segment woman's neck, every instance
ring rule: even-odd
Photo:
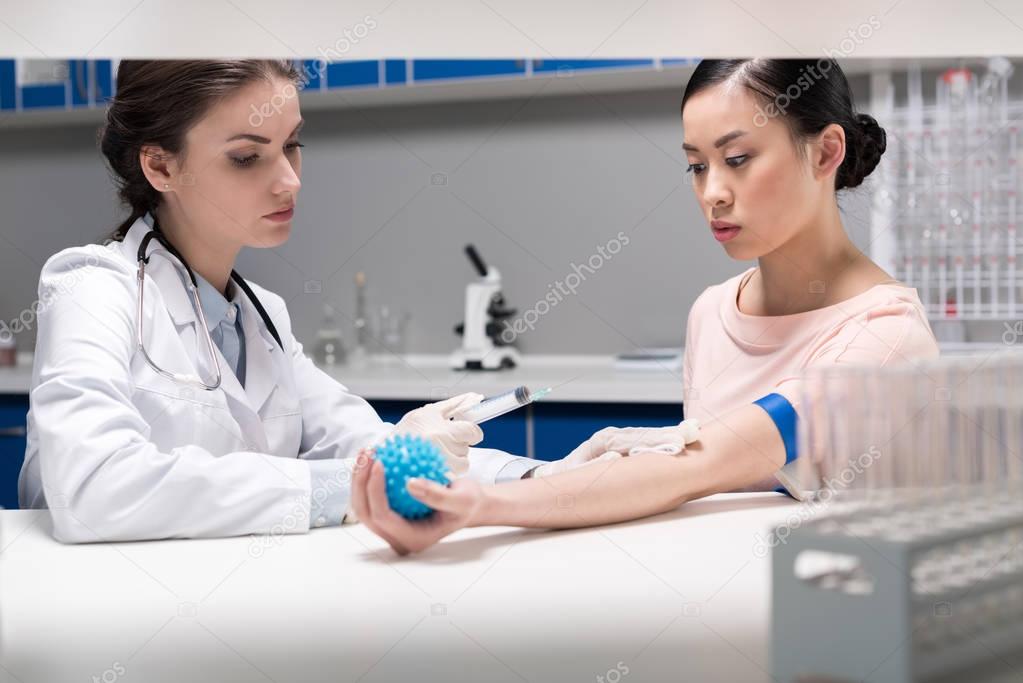
[[[234,262],[240,249],[238,245],[221,243],[209,238],[215,231],[194,225],[169,206],[162,206],[155,212],[162,232],[173,246],[178,250],[195,273],[203,278],[226,297],[230,274],[234,266]]]
[[[838,300],[838,278],[862,254],[850,240],[843,227],[837,205],[833,206],[786,244],[759,259],[759,282],[751,305],[762,315],[786,315],[816,309]]]

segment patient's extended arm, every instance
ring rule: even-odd
[[[408,480],[408,492],[435,510],[425,520],[407,521],[388,507],[383,466],[375,460],[371,450],[362,452],[354,473],[351,505],[359,520],[401,554],[422,551],[454,531],[469,526],[499,525],[550,528],[567,528],[600,525],[644,517],[674,509],[685,502],[718,492],[736,490],[775,472],[785,463],[785,446],[777,427],[767,412],[755,404],[740,408],[701,428],[700,442],[689,444],[680,455],[648,453],[597,462],[548,477],[485,486],[464,477],[446,487],[424,479]]]
[[[671,510],[688,501],[715,493],[740,489],[771,475],[785,463],[785,448],[775,423],[761,407],[751,404],[732,411],[714,423],[702,426],[699,441],[689,444],[681,455],[646,454],[595,463],[542,479],[517,481],[484,489],[483,501],[469,525],[505,525],[554,528],[580,527],[611,523],[643,517]]]

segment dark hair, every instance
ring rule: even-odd
[[[163,196],[151,184],[142,171],[139,155],[143,145],[157,145],[171,154],[182,152],[186,133],[215,104],[247,84],[262,79],[284,78],[298,84],[300,76],[293,63],[287,60],[125,60],[120,62],[116,79],[117,91],[106,111],[106,122],[99,134],[99,146],[113,174],[120,198],[131,212],[108,239],[121,241],[135,220],[159,206]]]
[[[820,132],[829,124],[836,123],[844,129],[846,140],[845,158],[836,173],[835,191],[858,186],[874,170],[886,148],[886,134],[873,117],[854,111],[851,91],[847,79],[835,59],[822,58],[817,60],[766,59],[702,60],[697,66],[686,87],[682,101],[683,110],[688,99],[702,90],[723,82],[733,80],[750,90],[764,105],[757,116],[780,116],[786,122],[795,140],[801,141]]]

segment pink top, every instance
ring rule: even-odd
[[[895,363],[936,358],[940,351],[915,288],[893,283],[879,284],[842,302],[811,311],[781,316],[755,316],[740,312],[736,303],[739,290],[755,267],[720,284],[707,288],[694,303],[688,318],[685,346],[683,399],[686,418],[698,418],[703,426],[712,424],[732,410],[775,392],[785,396],[799,413],[800,375],[808,367],[842,363],[881,366]],[[778,484],[772,479],[754,488],[773,488]]]

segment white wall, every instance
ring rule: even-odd
[[[409,351],[448,352],[458,343],[451,327],[462,318],[464,284],[475,274],[461,250],[470,241],[504,274],[507,301],[522,312],[535,306],[556,280],[562,280],[622,230],[631,242],[579,286],[577,295],[558,304],[519,340],[523,351],[550,353],[612,353],[638,345],[680,344],[688,308],[704,288],[746,268],[748,264],[730,261],[710,235],[685,179],[679,106],[682,83],[677,88],[638,92],[337,111],[306,111],[303,188],[290,242],[278,249],[243,252],[237,270],[288,299],[297,337],[311,342],[326,300],[338,306],[350,341],[354,273],[366,271],[373,304],[391,304],[413,312]],[[39,269],[49,255],[64,247],[100,239],[122,216],[95,143],[94,126],[52,127],[0,131],[0,316],[8,322],[33,302]],[[853,238],[863,244],[868,216],[861,196],[842,199]],[[854,79],[858,101],[866,105],[865,78]],[[322,293],[308,293],[307,282],[321,281]],[[32,333],[18,339],[23,349],[33,346]]]

